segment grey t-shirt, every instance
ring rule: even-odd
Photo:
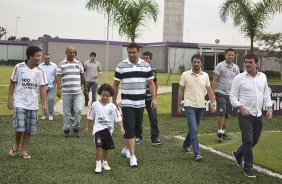
[[[222,94],[229,95],[230,93],[232,81],[236,75],[240,73],[239,67],[235,64],[233,63],[232,67],[227,65],[225,60],[219,63],[218,63],[213,72],[218,75],[219,75],[219,79],[216,86],[215,92],[217,92]]]
[[[102,67],[100,62],[96,61],[91,61],[89,60],[84,63],[84,64],[86,76],[86,81],[92,82],[96,82],[98,79],[94,77],[97,76],[99,72],[100,74],[102,71]]]

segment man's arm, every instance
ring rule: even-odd
[[[15,87],[16,83],[12,81],[10,81],[8,93],[7,107],[11,110],[13,109],[13,96],[15,89]]]
[[[185,87],[181,85],[179,85],[178,96],[178,103],[177,110],[178,114],[181,114],[182,112],[182,104],[181,103],[184,95],[184,91]]]
[[[40,88],[40,94],[43,101],[42,103],[43,103],[42,111],[44,114],[47,113],[48,109],[48,103],[47,98],[46,85],[41,85]]]
[[[219,75],[215,73],[213,75],[212,87],[211,87],[213,94],[215,94],[215,90],[217,83],[219,79]]]
[[[87,95],[87,92],[86,81],[84,73],[80,73],[81,82],[83,86],[84,94],[85,95]]]
[[[213,112],[215,112],[215,103],[214,94],[211,87],[209,86],[206,87],[208,94],[209,98],[211,102],[211,107],[210,111]]]
[[[155,85],[152,79],[150,80],[148,80],[149,88],[152,98],[151,105],[152,108],[156,108],[157,104],[156,97],[156,90]]]
[[[57,91],[57,97],[60,98],[62,93],[62,78],[61,80],[62,76],[61,74],[57,74],[56,77]]]
[[[118,108],[117,102],[116,101],[119,89],[119,87],[120,81],[114,80],[113,86],[114,94],[112,100],[113,98],[113,102],[116,106]]]

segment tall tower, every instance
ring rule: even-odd
[[[183,42],[183,32],[184,12],[184,6],[185,0],[165,0],[164,9],[164,17],[163,36],[163,41],[179,42]]]

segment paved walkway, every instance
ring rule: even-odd
[[[158,94],[164,93],[168,93],[172,91],[172,87],[170,86],[159,86],[158,90]],[[59,113],[62,114],[63,114],[63,104],[61,99],[60,101],[55,104],[54,111]],[[87,115],[87,114],[89,111],[91,105],[89,104],[86,108],[84,105],[84,97],[82,101],[83,106],[82,111],[82,115]],[[122,90],[119,90],[119,93],[117,99],[117,103],[119,103],[121,99],[120,91]],[[89,101],[90,103],[92,99],[92,95],[90,91],[89,96]],[[98,98],[98,95],[97,96]]]

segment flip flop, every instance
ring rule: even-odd
[[[31,155],[26,154],[22,154],[21,157],[25,160],[31,159]]]
[[[9,152],[9,154],[12,158],[13,157],[17,156],[17,153],[18,149],[16,150],[15,151],[13,145]]]

